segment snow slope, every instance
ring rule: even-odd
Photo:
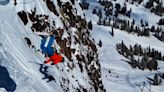
[[[50,91],[48,92],[54,92],[53,87],[53,85],[49,84],[42,80],[43,75],[42,74],[38,72],[39,66],[29,62],[40,62],[41,64],[41,60],[44,58],[38,55],[40,54],[35,52],[26,45],[24,40],[23,39],[23,38],[28,30],[26,30],[23,26],[23,24],[18,17],[16,12],[15,12],[14,8],[10,7],[3,7],[4,9],[1,8],[0,11],[1,11],[0,18],[1,25],[0,26],[1,34],[1,39],[2,45],[1,49],[3,49],[3,52],[7,52],[6,53],[2,53],[5,59],[6,60],[2,61],[2,66],[6,66],[9,71],[11,77],[13,78],[17,85],[17,92],[23,92],[21,91],[28,92],[44,92],[48,90]],[[39,40],[37,36],[36,38],[34,34],[34,38]],[[61,90],[56,90],[56,92],[58,92]],[[58,86],[56,89],[59,88]],[[45,85],[46,84],[48,85]],[[41,89],[42,88],[44,89]]]
[[[47,65],[49,73],[57,80],[49,83],[45,82],[48,80],[41,80],[45,76],[38,71],[40,67],[37,63],[43,63],[45,59],[43,54],[35,50],[39,49],[41,37],[33,33],[30,28],[31,24],[32,23],[28,23],[25,27],[19,16],[18,18],[17,12],[24,10],[30,12],[36,6],[36,14],[45,14],[50,15],[50,21],[55,19],[56,28],[63,28],[63,24],[61,19],[48,10],[47,6],[43,0],[17,0],[17,4],[18,5],[14,6],[14,0],[11,0],[9,4],[5,5],[0,5],[0,58],[4,58],[0,62],[2,66],[6,67],[9,72],[10,76],[16,84],[16,88],[15,92],[67,92],[65,91],[72,92],[85,92],[84,88],[89,92],[95,92],[94,87],[87,73],[86,69],[84,69],[84,72],[79,72],[81,71],[75,56],[73,58],[73,62],[65,58],[66,62],[53,66]],[[116,44],[121,42],[123,40],[125,44],[129,45],[133,45],[137,43],[142,45],[142,47],[146,47],[150,46],[155,49],[161,51],[164,56],[164,43],[160,41],[153,36],[147,37],[139,37],[134,34],[129,34],[123,31],[114,28],[115,35],[113,38],[108,32],[111,31],[111,27],[101,26],[97,25],[98,17],[92,14],[93,7],[102,8],[96,1],[98,0],[88,0],[90,4],[89,10],[86,10],[83,12],[79,5],[80,0],[75,0],[75,5],[73,5],[77,10],[77,14],[82,17],[86,17],[87,22],[88,21],[92,20],[93,26],[93,30],[91,31],[91,35],[95,40],[96,44],[100,39],[103,43],[102,48],[97,46],[99,55],[99,59],[101,66],[101,72],[102,72],[100,80],[102,79],[103,85],[107,92],[140,92],[139,87],[135,84],[140,84],[147,79],[145,78],[151,76],[157,72],[164,72],[164,62],[159,61],[159,65],[160,69],[157,71],[147,71],[149,70],[142,71],[137,69],[133,69],[125,62],[120,59],[127,59],[119,54],[116,50]],[[143,18],[150,22],[150,26],[156,24],[160,17],[152,14],[148,11],[142,6],[135,6],[127,3],[128,7],[131,7],[133,12],[132,18],[139,22]],[[85,54],[86,52],[82,50],[88,47],[80,47],[80,45],[73,45],[74,39],[75,34],[77,30],[75,28],[71,28],[68,30],[72,32],[71,40],[72,40],[71,48],[75,48],[82,51],[80,52],[76,52],[76,54],[80,53]],[[151,92],[163,92],[164,84],[158,86],[151,86]],[[25,42],[24,37],[29,37],[32,42],[36,47],[36,49],[29,48]],[[54,3],[58,12],[60,12],[60,10],[56,0],[52,0]],[[147,88],[144,88],[144,92],[148,92],[151,85],[146,84]],[[64,38],[69,36],[65,30],[63,37]],[[74,65],[75,68],[71,69],[66,65]],[[0,88],[0,92],[6,92],[5,88]],[[116,0],[123,4],[124,0]],[[90,67],[85,65],[83,62],[83,67]],[[60,0],[66,2],[70,0]],[[127,18],[122,16],[118,16],[121,18]],[[60,18],[63,15],[59,14]],[[153,16],[156,20],[152,19]],[[84,12],[86,16],[83,15]],[[0,2],[4,0],[0,0]]]
[[[24,10],[30,12],[36,7],[37,14],[47,14],[49,15],[51,19],[55,20],[56,24],[56,28],[63,27],[63,24],[60,18],[56,16],[49,11],[47,7],[45,2],[42,0],[17,0],[17,6],[14,6],[14,0],[11,0],[10,3],[5,6],[0,6],[0,43],[2,43],[2,47],[1,45],[0,49],[2,55],[1,58],[3,58],[2,62],[2,66],[6,67],[9,72],[10,77],[14,80],[16,84],[16,88],[15,92],[64,92],[68,91],[73,92],[77,92],[77,90],[81,91],[85,89],[89,91],[94,91],[94,88],[89,77],[86,70],[84,68],[83,72],[79,72],[81,71],[79,67],[78,62],[75,58],[73,62],[69,62],[69,61],[66,57],[64,63],[59,63],[58,65],[54,65],[54,66],[49,65],[48,71],[49,75],[50,73],[55,79],[56,80],[49,83],[45,82],[48,80],[43,80],[41,79],[45,76],[43,74],[39,72],[39,68],[40,68],[39,64],[35,64],[38,63],[43,63],[45,59],[43,54],[41,53],[36,50],[40,49],[41,37],[33,33],[32,32],[30,27],[31,25],[29,22],[25,27],[21,19],[18,17],[17,12]],[[35,49],[31,48],[29,48],[24,39],[24,37],[29,37],[33,45],[37,48]],[[74,7],[78,9],[78,15],[82,16],[83,18],[83,13],[78,3],[81,1],[77,0]],[[56,7],[59,12],[59,7],[56,2],[56,0],[53,0],[54,4],[56,4]],[[0,92],[6,92],[5,88],[0,87]],[[71,68],[74,65],[75,68],[70,69],[67,65],[69,64]],[[67,37],[68,33],[65,33],[63,37]],[[67,0],[63,0],[64,3]],[[74,29],[70,29],[70,31],[72,30]],[[63,57],[65,57],[64,54]]]
[[[136,69],[132,69],[129,64],[123,61],[122,60],[122,59],[126,60],[126,58],[118,53],[116,49],[116,43],[121,43],[122,39],[127,46],[137,44],[135,43],[141,44],[141,46],[146,48],[150,46],[155,49],[162,52],[163,56],[164,54],[164,43],[158,40],[158,39],[151,35],[150,37],[138,37],[137,35],[133,34],[128,34],[127,32],[119,30],[120,29],[114,29],[114,37],[113,37],[109,34],[109,30],[111,33],[111,27],[101,26],[102,25],[97,25],[98,20],[97,16],[92,14],[92,10],[96,7],[98,7],[96,9],[102,8],[102,6],[97,2],[93,0],[87,2],[91,3],[90,4],[90,8],[89,10],[85,10],[86,15],[86,19],[89,21],[92,20],[93,26],[93,31],[91,32],[92,36],[95,40],[98,43],[101,39],[102,43],[102,47],[99,47],[99,59],[101,64],[102,70],[101,68],[102,73],[102,77],[104,85],[107,90],[107,92],[141,92],[140,88],[135,84],[142,84],[145,80],[146,82],[146,77],[154,75],[156,73],[160,72],[164,72],[164,62],[159,61],[159,65],[160,69],[157,71],[149,71],[147,70],[143,71]],[[139,23],[141,19],[145,19],[150,25],[148,26],[156,25],[156,24],[160,17],[155,15],[151,13],[141,5],[138,6],[132,5],[129,3],[127,3],[127,7],[132,9],[132,15],[130,20],[134,19]],[[150,88],[150,84],[146,83],[147,89],[145,86],[143,92],[163,92],[164,86],[163,84],[159,86],[151,86]],[[123,4],[124,1],[120,0],[116,1],[122,4]],[[123,16],[119,16],[119,18],[127,19],[127,18]],[[148,90],[151,88],[151,91]]]

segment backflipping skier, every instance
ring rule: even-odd
[[[58,63],[63,61],[63,57],[58,53],[57,52],[56,50],[55,52],[53,47],[52,47],[54,44],[55,37],[52,35],[51,35],[47,37],[43,37],[42,41],[41,42],[41,46],[40,46],[42,50],[42,52],[46,54],[46,56],[48,56],[47,60],[43,63],[47,63],[45,64],[52,62],[52,65],[57,64],[58,64]]]

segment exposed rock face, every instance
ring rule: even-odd
[[[34,33],[35,31],[44,32],[48,32],[53,31],[56,36],[56,41],[60,48],[61,53],[68,59],[67,65],[69,68],[68,72],[73,70],[73,69],[77,68],[76,63],[80,69],[80,71],[78,71],[87,75],[86,78],[90,78],[87,80],[90,85],[89,88],[85,88],[79,83],[79,87],[75,89],[77,90],[75,91],[84,92],[90,91],[93,92],[100,92],[105,91],[102,83],[101,74],[100,70],[101,68],[98,58],[98,51],[94,41],[91,37],[90,35],[90,31],[88,27],[87,22],[81,15],[77,15],[77,13],[76,9],[73,5],[74,3],[78,1],[72,0],[71,0],[71,4],[70,2],[61,2],[61,0],[57,0],[57,4],[60,12],[58,13],[56,9],[57,9],[54,3],[50,0],[45,0],[45,2],[49,11],[53,12],[55,14],[52,16],[57,16],[61,15],[59,19],[61,20],[63,24],[63,28],[55,28],[55,21],[54,19],[53,24],[52,21],[48,21],[52,15],[50,15],[36,14],[36,9],[33,9],[31,13],[24,11],[18,13],[18,14],[22,20],[25,25],[30,21],[32,24],[31,29]],[[69,86],[67,86],[72,83],[70,83],[69,79],[65,78],[62,77],[62,81],[60,85],[63,89],[65,92],[69,91]],[[67,34],[67,36],[63,35]],[[64,83],[69,84],[67,85]],[[52,24],[54,25],[50,25],[50,24]],[[76,81],[79,82],[78,80]]]

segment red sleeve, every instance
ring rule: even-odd
[[[55,60],[54,63],[55,64],[59,63],[59,60]]]
[[[45,64],[46,62],[46,64],[51,62],[51,59],[47,59],[49,60],[46,60]]]

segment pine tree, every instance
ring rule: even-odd
[[[100,19],[102,18],[102,11],[103,10],[99,9],[98,14],[97,14]]]
[[[99,3],[101,3],[101,0],[99,0]]]
[[[154,84],[152,85],[160,85],[162,82],[161,78],[156,74],[154,76]]]
[[[134,18],[131,24],[134,25],[135,25],[135,21]]]
[[[150,24],[147,24],[149,23],[145,21],[145,26],[149,27],[147,26]]]
[[[75,4],[75,0],[69,0],[73,3],[71,4]]]
[[[152,69],[157,70],[158,68],[158,63],[156,59],[154,58],[153,57],[151,61]]]
[[[160,25],[164,25],[164,19],[162,18],[161,18],[158,23]]]
[[[141,23],[141,27],[144,27],[143,20],[142,18],[140,22]]]
[[[132,67],[132,68],[136,68],[136,60],[135,60],[133,55],[131,53],[130,58],[131,63],[130,63]]]
[[[121,47],[121,54],[125,56],[125,57],[129,56],[127,55],[128,49],[122,40]]]
[[[140,51],[138,45],[139,44],[135,44],[133,48],[134,48],[134,55],[139,55]]]
[[[158,66],[158,63],[156,59],[154,58],[153,58],[148,62],[147,67],[150,71],[153,70],[157,70]]]
[[[91,31],[93,27],[92,25],[92,23],[91,19],[88,23],[88,27]]]
[[[153,25],[150,30],[151,32],[155,32],[155,26]]]
[[[143,35],[148,36],[150,36],[149,30],[146,28],[144,28],[144,32]]]
[[[92,14],[97,14],[97,12],[95,8],[94,8],[92,12]]]
[[[112,15],[112,10],[111,9],[107,9],[105,12],[106,17],[107,16]]]
[[[103,25],[106,26],[106,19],[104,17],[103,21]]]
[[[127,11],[126,16],[130,18],[131,16],[131,12],[129,11]]]
[[[138,0],[138,2],[140,5],[142,1],[143,3],[143,0]]]
[[[126,15],[127,8],[126,5],[124,5],[121,10],[120,13]]]
[[[145,6],[146,8],[150,8],[153,7],[153,0],[149,0],[149,2],[147,2]]]
[[[101,48],[102,46],[102,41],[100,39],[98,44]]]
[[[120,13],[118,12],[120,12],[121,5],[118,3],[117,2],[115,6],[116,12]]]
[[[139,47],[139,55],[142,56],[143,54],[143,50],[140,44]]]
[[[111,35],[114,36],[114,30],[112,26],[112,28]]]
[[[164,43],[164,32],[162,32],[161,35],[161,41],[163,41]]]
[[[100,17],[97,23],[98,25],[102,25],[102,22]]]
[[[140,68],[143,70],[147,68],[147,63],[149,62],[148,57],[147,55],[144,55],[141,60],[140,64]]]

